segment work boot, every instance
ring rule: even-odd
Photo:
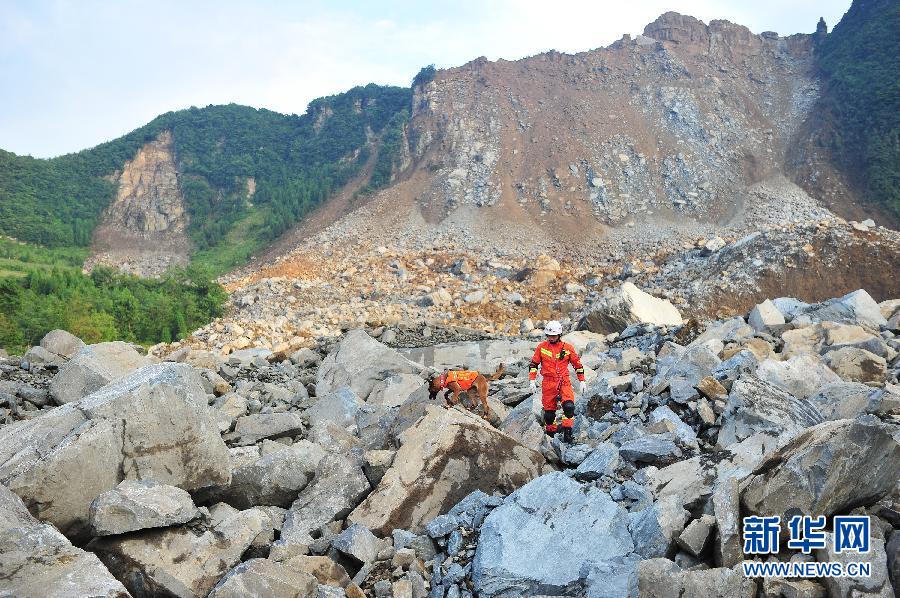
[[[563,427],[563,438],[564,442],[568,444],[572,444],[574,439],[574,432],[572,427]]]

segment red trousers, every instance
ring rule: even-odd
[[[560,402],[565,403],[568,401],[574,402],[574,392],[568,377],[562,380],[561,385],[559,380],[554,378],[544,377],[542,384],[542,405],[545,412],[545,417],[549,416],[549,412],[555,413],[560,406]],[[568,417],[562,417],[562,427],[574,427],[574,418]],[[547,421],[546,428],[550,431],[556,431],[556,425]]]

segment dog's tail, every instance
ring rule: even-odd
[[[494,374],[489,378],[487,379],[490,381],[494,381],[499,379],[503,374],[505,370],[504,366],[501,362],[498,367]]]

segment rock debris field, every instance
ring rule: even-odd
[[[312,346],[233,349],[227,354],[183,346],[161,359],[122,342],[88,345],[64,331],[53,331],[24,355],[0,360],[0,596],[414,597],[607,596],[893,596],[900,584],[900,298],[878,303],[863,289],[813,304],[786,297],[766,299],[745,313],[720,319],[684,319],[675,305],[625,282],[593,304],[564,337],[579,350],[587,372],[587,391],[576,399],[575,442],[566,444],[543,434],[539,397],[528,393],[528,365],[537,340],[529,332],[502,338],[437,326],[429,333],[356,328]],[[871,563],[871,577],[810,579],[750,578],[741,573],[743,516],[826,515],[830,535],[833,515],[870,515],[872,551],[856,557]],[[502,362],[506,372],[490,385],[488,414],[429,400],[423,376],[435,370],[461,366],[492,373]],[[848,555],[820,549],[806,554],[781,544],[781,551],[760,560],[842,562]]]

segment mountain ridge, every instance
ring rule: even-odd
[[[865,198],[859,183],[806,137],[822,95],[816,53],[825,32],[782,37],[721,20],[709,22],[668,11],[634,37],[627,35],[609,46],[570,55],[552,51],[514,61],[478,59],[419,78],[411,90],[370,86],[312,102],[304,116],[296,117],[232,105],[168,113],[120,139],[63,158],[70,160],[98,150],[109,150],[103,159],[105,179],[94,172],[88,192],[75,188],[72,197],[103,196],[105,203],[68,206],[58,214],[30,210],[50,220],[59,234],[42,239],[31,222],[18,225],[9,204],[9,153],[0,154],[0,211],[8,224],[4,233],[36,242],[93,245],[92,263],[110,263],[129,270],[130,245],[141,246],[140,235],[107,234],[115,190],[114,175],[162,132],[158,121],[210,110],[226,113],[217,119],[227,124],[229,110],[271,120],[306,120],[312,136],[322,138],[320,124],[336,121],[330,102],[365,89],[391,90],[393,107],[377,117],[377,132],[367,125],[343,154],[331,155],[328,173],[300,162],[268,157],[279,168],[306,169],[304,185],[292,186],[287,170],[275,175],[276,183],[266,186],[243,161],[249,149],[215,172],[185,155],[175,134],[178,181],[189,222],[187,238],[149,274],[186,259],[189,252],[223,272],[255,255],[282,256],[299,240],[328,227],[350,211],[380,200],[376,195],[358,195],[381,188],[397,214],[383,213],[385,234],[411,218],[434,228],[452,216],[462,229],[476,230],[499,218],[533,236],[549,229],[552,243],[583,245],[620,236],[624,227],[671,228],[726,225],[755,211],[753,185],[794,182],[837,213],[862,219],[872,212],[881,221],[896,226],[893,216]],[[265,248],[327,198],[343,196],[344,208],[324,207],[320,216]],[[344,187],[359,174],[373,151],[378,158],[367,181]],[[108,238],[118,238],[118,258],[108,256]],[[268,203],[264,210],[252,209],[259,184],[258,203]],[[483,230],[475,243],[491,237]]]

